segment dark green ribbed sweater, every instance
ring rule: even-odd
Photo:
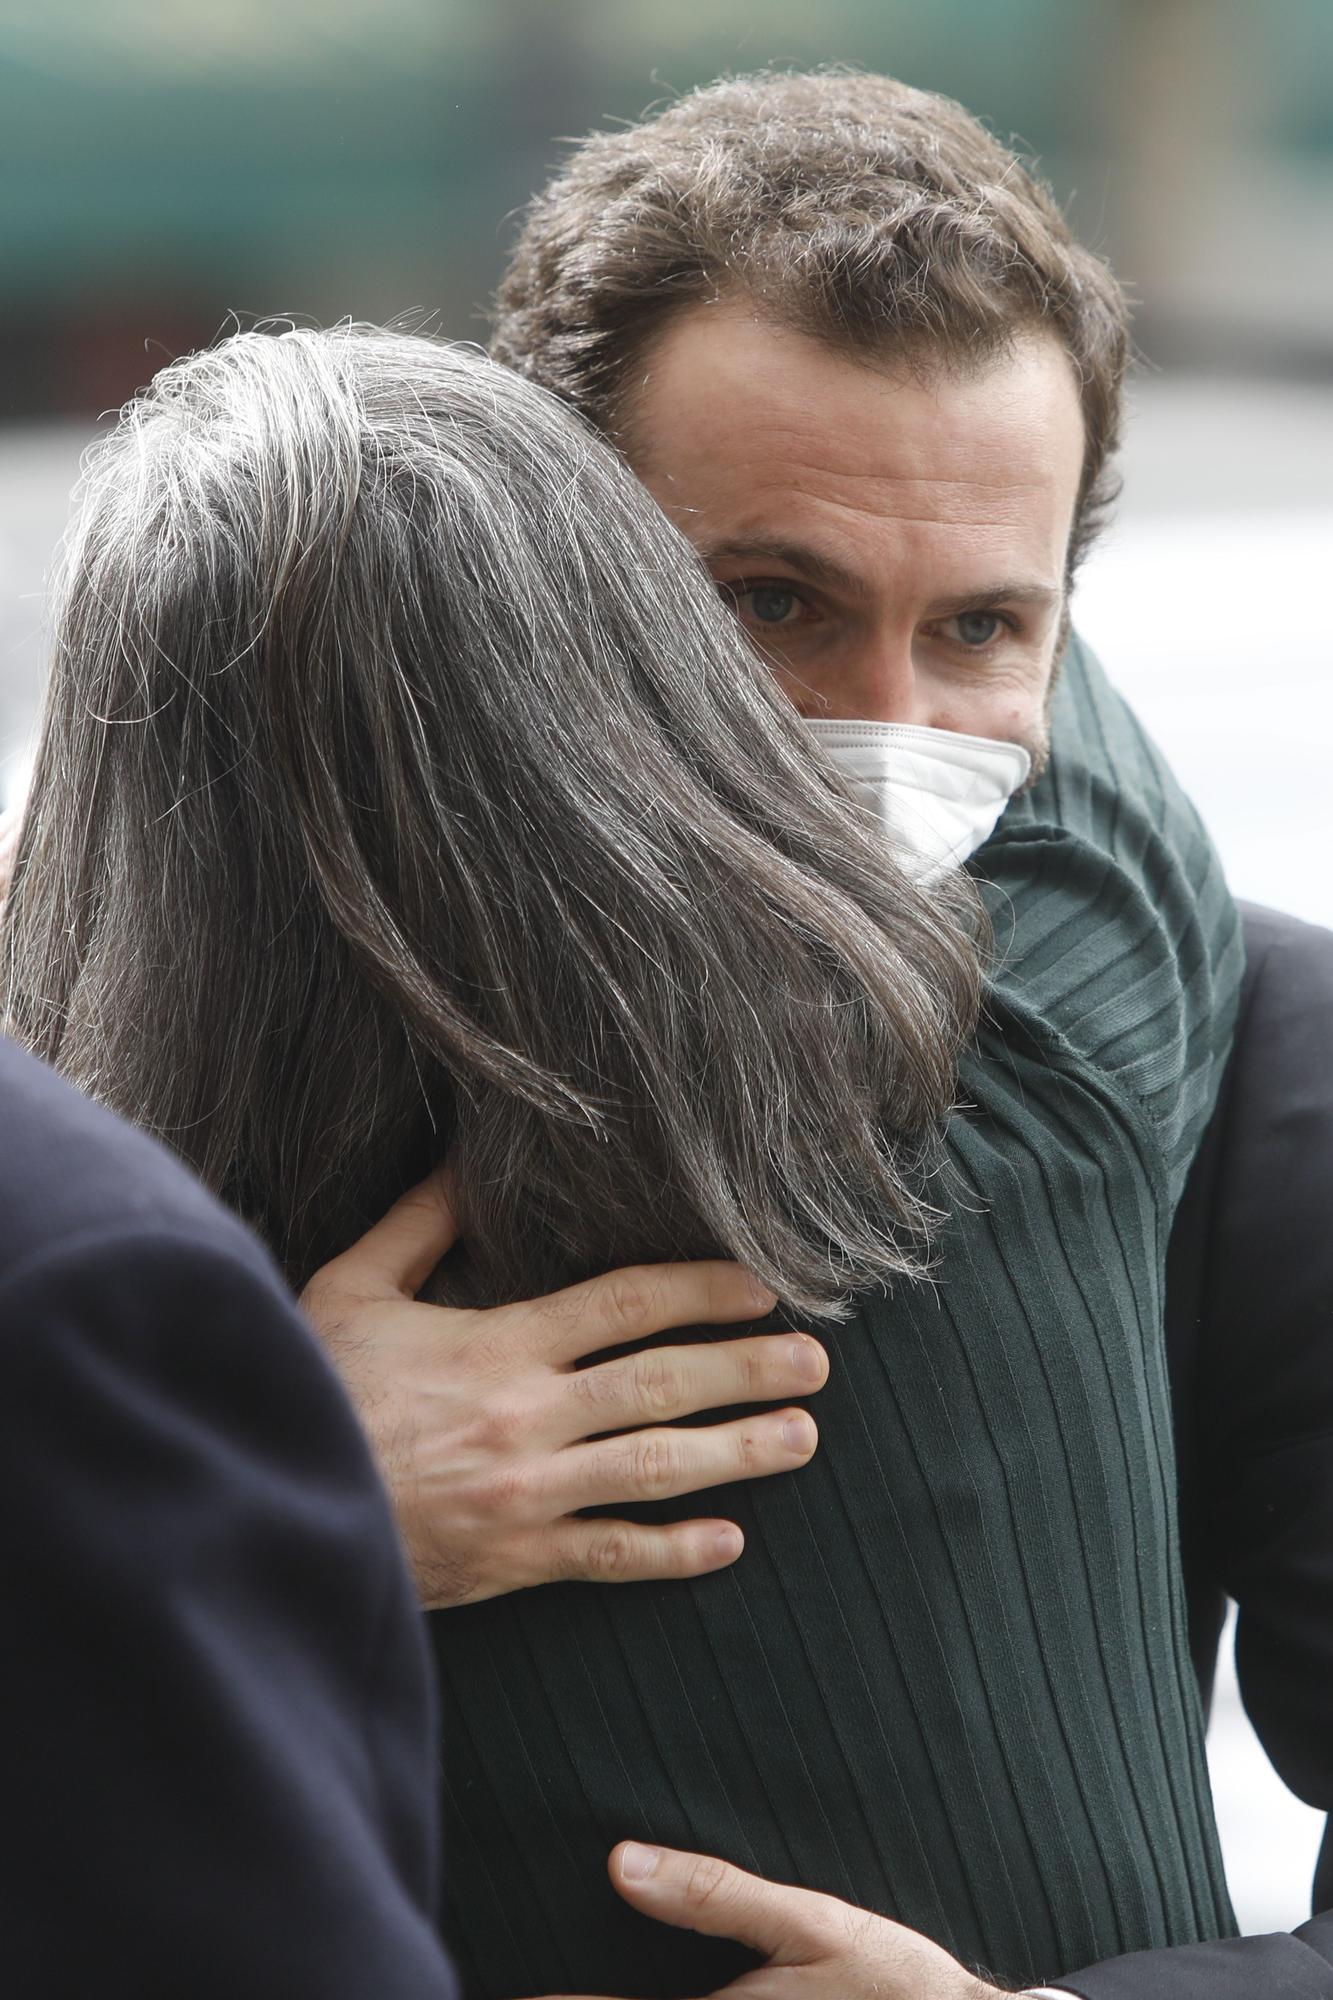
[[[957,1184],[936,1281],[865,1299],[849,1322],[827,1331],[832,1377],[817,1402],[821,1447],[808,1468],[672,1510],[734,1514],[748,1541],[736,1567],[690,1584],[545,1587],[433,1619],[445,1705],[446,1931],[473,1999],[567,1991],[628,1995],[701,1994],[752,1960],[738,1950],[634,1917],[606,1885],[606,1851],[625,1835],[699,1849],[895,1916],[1008,1981],[1036,1981],[1120,1952],[1214,1937],[1233,1928],[1214,1831],[1179,1575],[1161,1307],[1168,1224],[1224,1059],[1242,960],[1235,915],[1198,820],[1100,672],[1075,645],[1056,699],[1054,760],[980,855],[1000,958],[949,1143]]]

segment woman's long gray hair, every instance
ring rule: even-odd
[[[927,1177],[980,996],[975,914],[963,882],[926,897],[899,875],[748,650],[683,542],[612,452],[552,399],[474,353],[408,334],[348,328],[241,334],[165,369],[91,455],[65,558],[45,725],[6,914],[2,976],[8,1029],[84,1089],[162,1138],[266,1236],[298,1284],[446,1153],[457,1165],[468,1260],[445,1295],[508,1301],[629,1260],[728,1254],[804,1312],[835,1311],[845,1290],[921,1269],[934,1217]]]

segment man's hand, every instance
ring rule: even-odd
[[[827,1380],[827,1356],[810,1335],[793,1333],[658,1348],[579,1369],[584,1357],[674,1327],[757,1319],[772,1309],[775,1299],[736,1265],[719,1261],[622,1269],[539,1300],[486,1310],[449,1309],[419,1303],[414,1296],[457,1237],[447,1178],[435,1175],[404,1196],[374,1229],[310,1280],[301,1301],[353,1398],[389,1486],[424,1606],[449,1607],[554,1580],[625,1581],[698,1575],[734,1562],[744,1543],[738,1526],[713,1518],[653,1527],[610,1518],[577,1519],[584,1507],[667,1499],[721,1484],[794,1469],[809,1461],[818,1439],[812,1418],[794,1407],[704,1428],[666,1428],[671,1419],[708,1409],[810,1394]]]
[[[764,2000],[998,2000],[1003,1991],[978,1979],[937,1945],[905,1927],[830,1897],[768,1882],[715,1859],[625,1841],[610,1856],[612,1884],[637,1910],[667,1923],[742,1942],[768,1959],[767,1965],[730,1983],[709,1999]]]

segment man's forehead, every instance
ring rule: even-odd
[[[1009,478],[905,477],[878,463],[864,472],[834,463],[800,458],[776,441],[762,452],[729,449],[728,437],[718,434],[698,458],[682,453],[641,470],[652,492],[697,544],[802,545],[831,567],[840,561],[840,548],[868,533],[886,529],[902,539],[927,540],[942,529],[956,535],[1023,535],[1045,518],[1056,502],[1055,481],[1048,473],[1017,470]]]
[[[954,484],[966,495],[1047,482],[1060,434],[1072,431],[1074,450],[1081,454],[1082,424],[1077,389],[1067,357],[1047,335],[1033,335],[973,370],[908,371],[847,355],[794,330],[770,325],[724,300],[680,315],[652,345],[626,402],[623,444],[631,461],[645,478],[696,478],[706,470],[711,484],[741,483],[759,477],[779,484],[787,473],[799,484],[872,482],[906,489],[896,498],[910,514],[913,485],[932,508],[948,501],[940,490]]]
[[[780,551],[784,569],[812,581],[830,580],[846,596],[865,596],[916,568],[933,596],[1013,579],[1036,591],[1060,582],[1082,465],[1082,416],[1067,358],[1047,338],[972,376],[910,377],[861,368],[804,335],[700,307],[654,348],[629,411],[628,456],[656,498],[705,557],[755,572],[766,551]]]

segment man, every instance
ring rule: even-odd
[[[535,205],[501,293],[495,352],[564,395],[610,433],[699,551],[802,711],[816,718],[922,724],[1044,748],[1042,701],[1064,632],[1067,584],[1105,506],[1107,457],[1116,437],[1125,346],[1124,302],[1105,268],[1073,245],[1048,196],[958,108],[876,78],[746,79],[697,94],[640,127],[587,141]],[[1185,1499],[1191,1553],[1209,1548],[1191,1593],[1200,1607],[1222,1577],[1254,1599],[1253,1681],[1289,1770],[1327,1787],[1316,1686],[1327,1661],[1296,1606],[1303,1561],[1326,1564],[1330,1482],[1320,1444],[1331,1392],[1306,1342],[1283,1341],[1284,1380],[1253,1415],[1256,1366],[1238,1363],[1234,1298],[1225,1353],[1209,1352],[1182,1420],[1187,1472],[1207,1467]],[[1326,1968],[1305,1945],[1281,1939],[1265,1950],[1226,1944],[1080,1978],[1085,1992],[1255,1990],[1256,1977],[1306,1979],[1312,1991],[1333,1991]],[[1056,550],[1041,508],[1058,476],[1058,437],[1030,338],[1034,329],[1049,333],[1079,381],[1083,445],[1069,535]],[[1200,1193],[1176,1250],[1176,1377],[1191,1372],[1197,1278]],[[1232,1474],[1222,1528],[1201,1525],[1205,1498],[1219,1499],[1223,1464]],[[1205,1658],[1210,1626],[1199,1610],[1195,1649]],[[1285,1541],[1263,1523],[1279,1505]],[[1290,1491],[1274,1475],[1274,1445]]]
[[[938,1287],[864,1300],[835,1338],[820,1404],[821,1451],[797,1477],[739,1492],[746,1557],[712,1578],[629,1593],[525,1592],[450,1611],[437,1622],[455,1861],[449,1924],[478,1993],[544,1984],[567,1966],[600,1991],[698,1991],[736,1960],[637,1928],[587,1886],[596,1827],[708,1850],[895,1915],[966,1961],[1027,1982],[1137,1949],[1210,1943],[1232,1927],[1211,1822],[1179,1594],[1159,1316],[1167,1225],[1217,1086],[1238,979],[1235,920],[1196,822],[1079,647],[1052,699],[1070,561],[1099,502],[1126,341],[1114,287],[961,113],[951,136],[927,130],[917,99],[896,152],[872,82],[769,80],[707,92],[635,131],[589,144],[537,206],[503,298],[497,350],[602,421],[699,548],[803,710],[870,740],[835,746],[890,759],[895,724],[950,791],[965,796],[979,742],[1017,745],[1048,772],[1006,815],[983,868],[1000,942],[990,1019],[965,1070]],[[951,187],[877,190],[887,159]],[[903,226],[877,265],[864,218],[887,213]],[[530,1891],[518,1912],[498,1892],[517,1875]]]
[[[991,1011],[962,1086],[975,1110],[952,1128],[954,1222],[943,1238],[939,1284],[866,1299],[828,1341],[834,1363],[820,1398],[821,1451],[795,1479],[761,1481],[728,1499],[745,1528],[745,1559],[711,1578],[608,1593],[560,1585],[452,1608],[437,1620],[450,1823],[449,1931],[471,1992],[699,1993],[740,1967],[735,1957],[667,1934],[656,1942],[597,1887],[599,1844],[619,1834],[712,1852],[892,1914],[969,1962],[1029,1980],[1133,1948],[1219,1936],[1230,1924],[1211,1826],[1179,1590],[1168,1476],[1169,1420],[1160,1343],[1160,1266],[1172,1184],[1182,1178],[1222,1048],[1235,985],[1234,923],[1198,827],[1121,711],[1077,653],[1055,706],[1051,771],[1000,827],[987,869],[1011,911]],[[436,1374],[448,1378],[446,1321]]]

